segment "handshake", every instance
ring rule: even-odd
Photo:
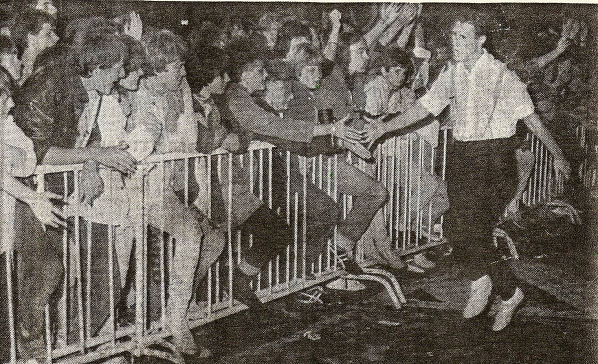
[[[350,150],[364,160],[372,160],[372,155],[370,149],[376,141],[384,134],[382,126],[382,118],[374,119],[355,113],[350,113],[342,119],[334,123],[331,134],[333,137],[333,141],[336,145]],[[319,114],[320,122],[322,122],[321,116]]]

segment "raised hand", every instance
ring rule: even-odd
[[[335,9],[329,13],[329,18],[331,22],[333,27],[340,27],[341,25],[341,13],[339,10]]]
[[[134,38],[134,39],[141,40],[143,28],[142,22],[139,14],[133,11],[129,16],[129,22],[125,24],[124,33]]]
[[[401,4],[391,3],[390,4],[386,4],[381,6],[380,9],[380,17],[382,21],[386,24],[390,24],[396,20],[399,15],[400,10],[402,6]]]

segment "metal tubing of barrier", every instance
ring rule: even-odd
[[[65,274],[63,291],[65,304],[60,308],[58,332],[65,343],[51,344],[56,340],[48,340],[48,358],[53,360],[66,359],[84,362],[90,359],[129,350],[136,356],[147,353],[147,343],[169,335],[166,330],[154,330],[166,327],[167,296],[168,290],[167,273],[172,272],[174,244],[173,237],[164,240],[165,214],[159,219],[160,273],[159,301],[161,310],[159,318],[148,318],[147,259],[148,244],[145,197],[149,191],[144,191],[144,180],[135,180],[139,193],[130,200],[135,207],[135,251],[134,255],[135,273],[135,322],[124,327],[119,326],[115,311],[115,288],[110,286],[108,299],[110,303],[109,332],[94,337],[90,329],[90,251],[92,247],[89,237],[93,227],[91,220],[87,220],[87,273],[83,274],[81,257],[80,224],[83,217],[78,204],[74,207],[74,228],[71,234],[66,229],[63,233],[63,242]],[[413,135],[393,138],[385,149],[379,148],[376,177],[385,181],[391,195],[386,216],[390,234],[395,234],[397,245],[401,224],[403,228],[402,250],[408,252],[421,245],[424,208],[422,197],[425,191],[420,177],[429,160],[431,173],[435,168],[433,151],[428,158],[420,136],[419,148],[415,148]],[[321,254],[313,261],[307,260],[307,159],[300,166],[303,171],[302,189],[303,199],[300,206],[300,192],[291,193],[291,154],[286,151],[286,220],[293,230],[293,243],[288,246],[283,256],[276,256],[268,265],[268,290],[260,290],[260,278],[254,287],[265,302],[336,276],[328,273],[337,271],[337,255],[336,226],[325,256]],[[222,258],[228,261],[227,279],[221,279],[220,266],[225,262],[218,260],[207,272],[205,301],[199,306],[203,313],[192,317],[192,325],[199,325],[242,310],[244,306],[234,301],[233,278],[233,255],[232,208],[233,154],[219,152],[209,155],[195,153],[152,156],[145,164],[157,166],[162,178],[160,182],[161,196],[146,196],[161,198],[161,211],[166,208],[164,199],[166,184],[165,177],[167,168],[173,169],[175,160],[185,162],[184,196],[186,205],[190,204],[189,187],[190,171],[189,162],[194,163],[196,174],[199,169],[200,158],[205,158],[210,177],[213,157],[217,157],[218,173],[222,178],[222,163],[228,163],[227,223],[228,251]],[[272,155],[277,151],[270,146],[253,146],[249,153],[250,188],[263,199],[268,198],[268,207],[273,207]],[[337,169],[338,155],[330,157],[319,156],[311,160],[312,174],[311,180],[317,187],[324,188],[335,201],[339,201]],[[6,257],[9,302],[11,345],[11,362],[17,359],[12,288],[12,251]],[[548,190],[551,182],[552,158],[543,146],[535,149],[542,151],[537,169],[539,189]],[[58,166],[48,169],[49,173],[58,173],[63,176],[64,198],[68,195],[68,174],[72,172],[74,179],[74,195],[79,196],[79,166]],[[115,220],[108,228],[108,273],[111,286],[114,278]],[[75,276],[74,284],[77,314],[74,322],[70,322],[68,309],[71,305],[69,278]],[[441,164],[443,179],[446,172],[446,131],[443,130]],[[72,343],[68,340],[68,328],[77,323],[79,340]],[[410,242],[411,226],[410,216],[416,213],[414,245]],[[237,263],[241,257],[241,232],[237,230]],[[432,233],[431,204],[428,208],[428,232]],[[308,264],[317,279],[306,281]],[[255,170],[253,152],[260,149],[257,171]],[[52,338],[51,325],[46,326],[46,338]],[[96,346],[110,343],[110,348],[99,351]],[[109,184],[110,197],[114,189],[112,179]],[[211,203],[207,203],[207,214],[211,216]],[[69,243],[69,236],[73,234],[73,247]],[[46,319],[49,323],[52,319],[47,310]],[[267,182],[263,163],[267,163]],[[324,163],[328,168],[324,182]],[[412,159],[419,149],[418,161]],[[562,188],[562,182],[556,181],[556,187]]]

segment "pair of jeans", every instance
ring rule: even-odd
[[[447,237],[454,247],[454,257],[463,263],[470,279],[475,280],[485,275],[489,274],[493,282],[494,292],[504,299],[511,297],[516,287],[516,281],[507,261],[503,260],[499,251],[492,243],[492,232],[509,201],[514,197],[517,183],[517,167],[514,151],[517,145],[517,138],[507,138],[465,142],[455,141],[448,145],[447,160],[447,178],[448,194],[451,207],[446,216],[445,229]]]

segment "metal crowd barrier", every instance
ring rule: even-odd
[[[594,191],[598,186],[598,163],[597,165],[598,157],[598,134],[596,128],[590,128],[583,125],[579,125],[576,130],[577,138],[584,157],[581,163],[579,174],[583,185],[586,189]]]
[[[169,275],[172,271],[173,256],[176,243],[172,237],[166,238],[164,226],[151,226],[159,231],[157,261],[153,259],[150,263],[149,220],[148,200],[157,198],[145,191],[148,173],[159,170],[162,177],[158,198],[163,205],[168,182],[164,177],[166,169],[174,170],[182,163],[184,204],[190,206],[190,183],[194,169],[207,168],[210,177],[213,160],[219,174],[228,173],[226,246],[220,257],[208,270],[204,287],[195,293],[199,299],[190,307],[188,316],[192,328],[244,310],[246,306],[237,300],[233,288],[233,268],[242,258],[241,232],[232,230],[233,158],[249,169],[251,189],[268,207],[272,208],[273,183],[272,156],[280,151],[270,144],[252,142],[248,152],[237,156],[221,150],[208,155],[197,153],[174,153],[151,156],[127,183],[128,195],[122,201],[122,179],[116,172],[102,171],[105,183],[104,210],[111,212],[123,207],[125,199],[130,207],[127,222],[133,231],[116,240],[117,230],[125,224],[114,213],[98,219],[94,209],[78,203],[70,207],[68,229],[63,230],[62,239],[64,275],[61,298],[55,307],[45,307],[45,337],[48,363],[57,362],[80,363],[100,360],[125,352],[137,356],[147,355],[181,363],[181,357],[165,339],[170,335],[166,328]],[[435,225],[431,218],[432,205],[420,203],[425,192],[421,182],[421,173],[425,170],[444,178],[446,167],[447,131],[440,131],[440,141],[437,148],[426,148],[424,140],[415,133],[391,138],[376,150],[377,160],[374,166],[348,154],[347,160],[370,172],[387,187],[390,197],[384,208],[384,223],[396,247],[406,255],[439,243],[430,240]],[[307,194],[308,181],[327,193],[335,201],[340,202],[345,213],[351,206],[351,197],[338,194],[336,174],[322,171],[335,171],[340,155],[307,158],[283,152],[286,163],[286,222],[293,229],[294,240],[284,253],[271,260],[254,282],[257,295],[264,303],[327,281],[345,274],[337,254],[336,229],[325,250],[313,261],[306,260],[306,199],[290,192],[290,171],[292,158],[298,158],[303,180],[303,197]],[[97,229],[97,223],[105,225],[106,272],[108,287],[106,320],[100,329],[92,329],[92,307],[100,303],[93,301],[92,280],[92,230]],[[60,178],[64,199],[80,195],[79,177],[82,165],[66,166],[40,166],[36,172],[38,191],[44,191],[49,178]],[[535,140],[536,169],[525,197],[531,203],[548,194],[551,185],[561,189],[563,184],[550,178],[551,158],[541,144]],[[18,359],[15,313],[15,252],[6,251],[6,280],[10,357],[3,360],[16,363]],[[134,295],[119,300],[135,307],[133,318],[128,320],[117,312],[117,291],[125,291],[115,275],[115,265],[119,266],[121,277],[127,276],[128,255],[132,252],[134,274],[130,290]],[[395,308],[405,301],[394,277],[366,268],[367,275],[396,293]],[[158,291],[159,311],[149,306],[151,288]],[[207,216],[211,216],[212,196],[208,192]],[[356,256],[366,264],[368,258],[361,249]],[[435,229],[442,235],[442,217]],[[212,184],[209,177],[206,181],[209,192]],[[158,271],[150,277],[151,269]],[[388,278],[386,282],[380,276]]]
[[[543,202],[550,201],[553,197],[564,193],[564,178],[561,174],[555,175],[553,171],[554,162],[554,158],[548,150],[548,148],[540,141],[538,137],[532,134],[528,134],[527,139],[531,145],[531,150],[534,156],[534,166],[528,181],[528,185],[523,193],[521,201],[527,206],[533,206]]]

